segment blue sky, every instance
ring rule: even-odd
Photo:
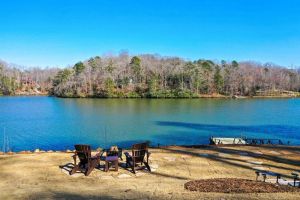
[[[110,52],[117,53],[121,50],[127,50],[130,54],[151,53],[157,53],[168,56],[178,56],[188,59],[206,58],[210,59],[241,60],[253,60],[261,62],[273,62],[281,65],[292,66],[290,65],[300,66],[300,1],[296,0],[176,0],[169,1],[163,0],[51,0],[0,0],[0,59],[10,62],[30,66],[65,66],[90,57]]]

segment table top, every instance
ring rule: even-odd
[[[118,156],[107,156],[105,159],[105,161],[118,161]]]

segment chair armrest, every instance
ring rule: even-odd
[[[128,153],[130,152],[126,152],[123,154],[127,157],[125,158],[132,158],[132,156]]]
[[[118,157],[122,158],[123,149],[121,148],[117,149],[119,150],[118,153]]]
[[[99,159],[101,155],[100,152],[91,157],[91,159]]]
[[[152,153],[147,151],[147,163],[149,160],[149,158],[151,154]]]
[[[70,157],[72,157],[74,161],[74,165],[76,165],[76,159],[77,155],[75,151],[75,154]]]
[[[106,153],[106,149],[102,149],[99,153],[100,154],[99,158],[101,159],[104,158],[103,154]]]
[[[126,157],[126,162],[129,162],[134,160],[133,156],[131,155],[127,152],[124,153],[124,154]]]

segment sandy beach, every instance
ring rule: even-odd
[[[103,168],[99,169],[96,169],[87,177],[80,173],[77,173],[71,176],[68,174],[67,167],[59,168],[73,162],[71,157],[73,153],[65,153],[61,152],[5,155],[0,155],[0,199],[300,199],[300,193],[251,193],[245,194],[223,193],[207,193],[191,192],[184,189],[184,184],[191,180],[215,178],[239,178],[255,180],[255,169],[266,170],[283,174],[285,179],[290,179],[291,171],[300,170],[300,147],[266,146],[255,147],[253,146],[239,146],[225,147],[205,146],[194,148],[173,146],[157,149],[150,149],[151,154],[150,161],[152,172],[144,171],[139,171],[136,175],[132,173],[124,168],[124,161],[120,161],[120,166],[118,172],[113,171],[103,172]],[[101,165],[103,167],[104,163],[102,160]]]

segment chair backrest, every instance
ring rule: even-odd
[[[132,147],[132,156],[134,160],[135,158],[135,162],[143,162],[144,160],[145,154],[148,153],[148,143],[141,143],[137,144],[134,144]]]
[[[90,145],[84,145],[79,144],[75,145],[76,154],[78,157],[82,165],[83,164],[88,163],[89,159],[91,156],[91,149]]]

